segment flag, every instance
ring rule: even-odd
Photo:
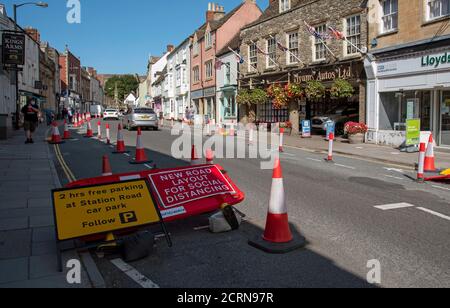
[[[220,70],[221,68],[224,64],[220,59],[216,59],[215,64],[215,68],[216,70]]]
[[[255,45],[257,49],[258,52],[264,55],[269,56],[267,55],[269,54],[264,51],[255,43]]]
[[[289,49],[281,44],[281,42],[277,41],[277,45],[280,50],[284,52],[287,52]]]
[[[239,54],[236,53],[237,62],[240,64],[243,64],[245,61],[244,57]]]
[[[330,26],[328,28],[331,32],[334,38],[338,40],[345,40],[346,38],[344,33],[339,31],[336,29]]]
[[[313,36],[318,39],[322,40],[326,40],[326,39],[330,38],[328,34],[324,33],[320,33],[316,31],[316,29],[308,24],[309,23],[304,22],[308,32]]]

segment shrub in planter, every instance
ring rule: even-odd
[[[349,122],[345,124],[345,133],[348,135],[352,135],[363,134],[367,133],[368,129],[367,125],[363,124],[364,123]]]

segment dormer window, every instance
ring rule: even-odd
[[[196,56],[199,54],[199,45],[197,39],[195,42],[194,40],[193,47],[193,55]]]
[[[279,12],[282,13],[287,11],[290,10],[291,6],[291,1],[289,0],[279,0]]]
[[[212,47],[213,43],[212,35],[210,31],[208,31],[205,36],[206,46],[207,49]]]

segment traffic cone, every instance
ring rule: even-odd
[[[197,153],[197,151],[195,145],[192,146],[191,155],[191,163],[192,167],[194,165],[198,165],[199,159]]]
[[[428,144],[425,157],[424,166],[424,171],[427,172],[436,172],[437,170],[435,164],[434,145],[433,135],[430,135]]]
[[[91,121],[88,121],[87,124],[87,132],[85,136],[83,137],[88,138],[92,138],[94,137],[92,128],[91,123]]]
[[[273,172],[271,193],[269,207],[265,231],[262,237],[259,237],[254,240],[249,241],[249,244],[254,247],[269,253],[287,253],[305,246],[306,241],[303,237],[299,236],[295,239],[290,229],[289,222],[288,212],[286,204],[282,170],[281,166],[280,159],[276,159]]]
[[[254,143],[254,130],[252,127],[249,132],[249,145],[253,145]]]
[[[215,155],[213,151],[210,149],[209,148],[206,152],[206,164],[209,164],[214,165],[214,155]]]
[[[285,132],[284,128],[280,128],[280,137],[279,135],[280,140],[279,151],[281,153],[285,152],[284,151],[283,145],[284,141],[284,132]]]
[[[328,156],[326,160],[328,162],[333,162],[333,152],[334,140],[335,138],[334,133],[330,133],[329,136],[329,145]]]
[[[101,127],[101,123],[102,122],[98,121],[97,126],[97,138],[98,140],[102,140],[102,134]]]
[[[61,136],[59,132],[58,126],[56,122],[53,122],[52,127],[53,125],[52,132],[52,137],[50,143],[51,144],[60,144],[64,143],[61,138]]]
[[[136,154],[135,158],[131,161],[130,160],[130,164],[145,164],[153,162],[149,160],[146,155],[145,150],[142,145],[141,136],[142,138],[142,132],[140,127],[138,128],[137,137],[136,150]]]
[[[426,144],[424,143],[420,143],[419,154],[419,161],[418,166],[417,181],[420,182],[424,182],[425,177],[424,174],[424,166],[426,151]]]
[[[108,156],[104,155],[102,161],[102,176],[111,176],[113,174],[112,171],[110,163]]]
[[[122,132],[122,126],[120,123],[118,126],[117,140],[116,151],[112,153],[115,154],[121,154],[128,153],[130,152],[126,150],[125,145],[125,144]]]
[[[106,124],[106,144],[109,145],[111,144],[110,137],[110,128],[109,124]]]
[[[67,122],[68,121],[64,120],[64,130],[63,139],[66,140],[71,139],[70,133]]]

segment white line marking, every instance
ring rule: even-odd
[[[450,221],[450,217],[434,211],[430,210],[426,208],[418,207],[417,209],[428,213],[436,216]]]
[[[401,180],[405,180],[402,178],[390,175],[384,175],[385,177]]]
[[[149,169],[154,169],[152,167],[147,164],[145,164],[143,165]]]
[[[129,277],[143,288],[153,289],[155,288],[159,288],[159,286],[140,273],[134,268],[133,267],[126,263],[121,259],[115,259],[110,261],[112,262],[111,263],[115,265],[117,268],[123,272]]]
[[[434,185],[432,185],[432,187],[444,190],[450,191],[450,189],[448,188],[443,187]]]
[[[131,155],[127,153],[124,153],[125,156],[131,157]]]
[[[355,169],[357,168],[353,167],[340,164],[335,164],[335,166],[336,166],[349,169],[353,170],[357,170]]]
[[[132,180],[141,179],[140,175],[129,175],[131,176],[126,176],[120,177],[120,181],[125,181]]]
[[[307,160],[309,160],[317,162],[322,162],[322,160],[311,158],[307,158]]]
[[[374,207],[376,208],[384,211],[398,209],[404,208],[415,207],[414,205],[406,203],[398,203],[396,204],[392,204],[377,206]]]

